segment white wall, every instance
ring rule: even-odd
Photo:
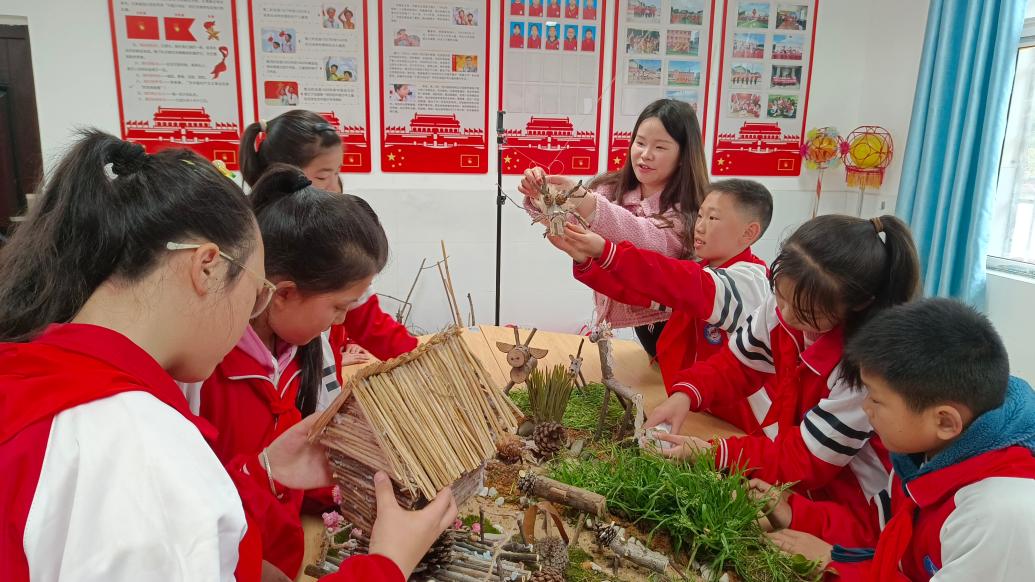
[[[928,2],[881,0],[862,2],[827,1],[820,5],[807,127],[836,126],[845,134],[860,124],[881,124],[893,134],[900,159],[904,148]],[[445,239],[449,249],[454,286],[466,311],[466,293],[472,293],[479,322],[493,321],[495,221],[495,173],[479,176],[375,174],[345,176],[346,190],[367,197],[384,221],[393,249],[393,258],[377,284],[381,292],[404,297],[422,257],[439,257],[439,239]],[[30,27],[44,157],[49,165],[61,151],[75,126],[87,124],[118,133],[118,120],[107,6],[103,0],[0,0],[0,15],[26,16]],[[502,321],[564,331],[576,330],[591,317],[590,293],[570,278],[570,263],[542,239],[539,227],[531,227],[524,213],[509,203],[504,209]],[[808,171],[799,178],[764,179],[777,201],[773,224],[755,250],[766,259],[773,259],[779,242],[810,213],[816,175]],[[436,329],[448,321],[448,309],[436,270],[424,271],[414,298],[413,323],[426,330]],[[822,212],[854,212],[858,194],[846,192],[841,168],[825,175]],[[243,79],[249,79],[246,2],[239,1],[239,28]],[[889,171],[881,200],[891,212],[898,181],[898,158]],[[868,196],[864,214],[875,214],[878,196]],[[505,190],[517,199],[515,178],[504,177]],[[492,47],[498,47],[498,26],[491,26]],[[376,4],[371,3],[370,26],[377,26]],[[251,89],[245,83],[243,103],[251,103]],[[377,120],[379,104],[374,101],[370,118]],[[612,39],[608,36],[604,53],[610,57]],[[490,107],[498,101],[494,87],[489,97]],[[371,63],[377,63],[377,46],[372,47]],[[606,108],[611,95],[605,94],[601,101]],[[604,114],[602,136],[609,132]],[[394,310],[394,303],[385,299],[386,308]],[[718,51],[714,51],[714,66],[718,67]],[[246,105],[245,120],[252,118]],[[494,155],[488,167],[496,168]]]

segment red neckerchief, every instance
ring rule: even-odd
[[[32,342],[0,344],[0,409],[0,444],[32,424],[76,406],[125,392],[140,391],[147,392],[177,411],[194,424],[206,439],[214,437],[217,431],[211,424],[191,412],[184,394],[167,372],[148,354],[124,336],[110,329],[87,324],[54,324]]]

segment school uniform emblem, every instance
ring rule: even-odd
[[[710,344],[717,345],[722,342],[722,329],[718,326],[714,324],[709,324],[704,327],[703,332],[704,339]]]

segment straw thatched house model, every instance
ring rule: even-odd
[[[377,513],[372,476],[381,469],[393,478],[398,502],[406,508],[420,508],[443,487],[452,486],[458,506],[478,491],[483,481],[484,462],[494,456],[497,439],[505,432],[516,429],[518,410],[492,381],[481,363],[471,352],[457,327],[429,339],[409,354],[364,368],[346,383],[342,393],[317,422],[310,437],[326,446],[335,481],[343,493],[342,515],[354,525],[369,533]]]

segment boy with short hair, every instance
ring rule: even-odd
[[[864,407],[873,427],[891,454],[894,468],[892,491],[893,517],[883,529],[875,551],[832,547],[830,567],[843,580],[1028,580],[1035,571],[1035,393],[1025,381],[1010,376],[1006,348],[988,320],[971,308],[949,299],[927,299],[885,310],[857,332],[845,347],[848,377],[869,392]],[[838,527],[839,508],[794,497],[776,508],[777,522],[787,522],[793,511],[795,526],[821,538]],[[778,534],[777,538],[788,551],[803,553],[804,543],[815,548],[817,540],[798,533]]]
[[[772,196],[765,186],[753,180],[730,179],[712,183],[690,234],[697,261],[674,259],[649,250],[640,249],[627,242],[615,243],[570,224],[564,237],[551,237],[551,241],[575,260],[574,274],[577,279],[598,292],[622,303],[673,312],[658,341],[657,358],[668,393],[679,391],[673,380],[676,373],[718,352],[726,343],[728,333],[735,330],[770,294],[765,262],[752,254],[750,246],[764,234],[771,220],[773,208]],[[710,412],[749,433],[759,433],[761,419],[751,409],[747,401],[713,407]],[[759,410],[768,408],[769,396],[761,388],[751,398],[764,401]]]

